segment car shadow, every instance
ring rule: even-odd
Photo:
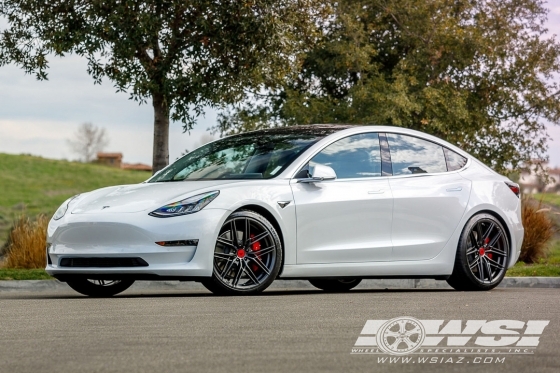
[[[223,296],[215,295],[205,290],[190,290],[180,291],[176,290],[160,291],[153,290],[143,291],[138,290],[122,293],[110,298],[94,298],[85,296],[78,294],[58,294],[54,293],[46,294],[35,292],[11,294],[0,294],[0,299],[28,299],[35,299],[39,300],[52,299],[70,299],[95,301],[102,299],[128,299],[151,298],[234,298],[271,297],[294,296],[319,296],[323,297],[337,296],[345,294],[370,294],[393,293],[435,293],[458,292],[452,289],[354,289],[344,293],[333,293],[325,292],[317,289],[269,289],[260,294],[249,296]]]

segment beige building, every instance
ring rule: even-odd
[[[112,167],[130,170],[136,170],[150,172],[152,171],[152,166],[140,163],[131,164],[122,162],[123,154],[121,153],[106,153],[98,152],[97,157],[96,163],[106,165]]]
[[[543,168],[547,170],[550,180],[546,185],[534,172],[522,172],[520,175],[519,183],[523,192],[523,193],[530,194],[540,193],[544,192],[549,193],[556,193],[560,194],[560,168],[549,168],[546,163],[542,164]]]
[[[121,168],[122,164],[122,160],[123,156],[122,153],[104,153],[101,152],[97,153],[97,163],[117,168]]]

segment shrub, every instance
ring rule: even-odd
[[[522,203],[522,221],[525,231],[525,233],[520,255],[519,260],[528,263],[535,263],[544,258],[548,255],[548,249],[549,243],[554,234],[557,230],[553,221],[547,213],[552,209],[543,207],[542,200],[537,201],[532,198],[527,196],[523,196]]]
[[[47,227],[49,219],[44,215],[39,215],[34,221],[23,214],[15,221],[13,226],[10,231],[6,247],[6,255],[3,266],[7,268],[44,268],[46,265],[46,237]]]

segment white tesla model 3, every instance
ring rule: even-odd
[[[326,291],[346,291],[356,286],[363,278],[431,278],[445,280],[457,290],[488,290],[497,286],[518,258],[524,233],[520,213],[519,186],[487,167],[464,151],[438,138],[412,130],[383,126],[312,125],[277,128],[227,137],[205,145],[186,155],[141,184],[109,187],[81,194],[64,201],[48,225],[47,272],[79,292],[91,296],[110,296],[126,290],[136,280],[176,280],[199,281],[215,294],[253,294],[263,291],[276,279],[307,279],[315,286]]]

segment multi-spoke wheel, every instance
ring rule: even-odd
[[[279,272],[282,259],[282,251],[281,242],[275,229],[271,223],[262,216],[252,211],[242,210],[231,215],[226,221],[221,229],[215,246],[213,276],[209,279],[202,282],[204,286],[215,294],[228,295],[254,294],[263,291],[273,282]]]
[[[67,284],[76,291],[82,294],[93,297],[110,297],[126,290],[134,283],[134,280],[103,280],[79,278],[67,281]]]
[[[314,287],[318,288],[327,292],[343,292],[348,291],[357,286],[361,281],[361,279],[350,278],[348,279],[310,279],[309,281]]]
[[[501,223],[493,216],[489,214],[479,214],[470,219],[463,231],[460,239],[453,272],[447,282],[454,288],[458,290],[489,290],[497,286],[502,280],[506,271],[509,258],[509,244],[507,235]]]

